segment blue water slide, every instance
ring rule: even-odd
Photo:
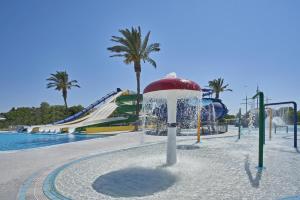
[[[224,118],[228,111],[227,107],[222,102],[220,99],[210,98],[206,97],[209,96],[211,97],[212,93],[213,95],[213,90],[211,89],[205,88],[203,89],[202,90],[203,94],[201,95],[203,96],[202,103],[203,108],[201,113],[203,123],[204,122],[209,121],[209,117],[213,116],[212,115],[213,109],[214,109],[216,121],[217,120]]]
[[[85,114],[95,107],[104,102],[111,97],[115,95],[119,92],[121,91],[118,87],[117,91],[114,91],[109,93],[100,99],[91,104],[85,108],[81,111],[75,114],[64,119],[53,123],[54,124],[60,124],[69,122],[77,119]]]
[[[209,119],[212,115],[213,110],[214,108],[215,114],[216,121],[217,120],[224,118],[225,116],[228,112],[228,110],[224,103],[219,99],[209,98],[203,98],[202,101],[205,102],[212,102],[207,104],[205,103],[204,102],[203,108],[201,114],[202,121],[205,122],[209,121]]]
[[[204,88],[202,89],[203,95],[202,93],[203,98],[207,96],[211,96],[213,94],[213,90],[211,89]]]

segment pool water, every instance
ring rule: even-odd
[[[44,134],[34,133],[36,134],[20,133],[7,132],[5,133],[0,133],[0,151],[16,150],[25,149],[48,146],[53,145],[66,143],[79,141],[102,137],[106,137],[108,136],[98,135],[94,135],[76,134],[72,135],[64,134]]]

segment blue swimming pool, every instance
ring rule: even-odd
[[[107,136],[97,135],[92,135],[76,134],[72,135],[64,134],[34,134],[20,133],[6,132],[4,133],[0,133],[0,151],[16,150],[33,148],[53,145],[66,143],[80,141],[85,140],[102,137],[106,137]]]

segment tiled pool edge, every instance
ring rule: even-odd
[[[126,148],[117,150],[104,152],[97,154],[81,158],[70,162],[56,169],[49,174],[46,178],[43,184],[43,191],[47,198],[49,198],[55,200],[71,200],[71,199],[64,196],[58,192],[55,186],[55,180],[58,174],[66,168],[72,165],[80,162],[86,160],[96,157],[110,154],[119,152],[126,151],[139,148],[157,145],[167,143],[164,141],[162,142],[158,142],[142,145],[131,147]],[[189,140],[191,139],[187,139],[185,140]]]
[[[60,194],[56,189],[55,184],[55,180],[58,174],[65,168],[72,164],[72,162],[67,164],[66,164],[56,169],[49,174],[46,178],[43,184],[42,188],[43,192],[47,198],[51,199],[52,200],[72,200]]]
[[[21,186],[18,193],[17,199],[20,200],[26,200],[26,194],[28,189],[32,183],[33,179],[41,172],[39,171],[36,172],[29,176],[29,178],[27,178],[27,179]]]

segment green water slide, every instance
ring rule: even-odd
[[[122,105],[130,103],[135,103],[137,95],[135,94],[132,94],[128,95],[123,95],[116,98],[116,104],[118,105]],[[142,102],[143,96],[143,95],[140,95],[140,99]]]
[[[135,122],[139,119],[138,118],[135,113],[136,111],[136,94],[131,94],[127,95],[122,95],[116,98],[115,102],[118,106],[115,111],[114,111],[110,117],[112,118],[116,117],[123,117],[123,119],[106,122],[101,123],[83,127],[77,128],[76,131],[83,131],[87,128],[92,127],[104,127],[118,125],[122,124],[123,125],[127,125]],[[140,94],[140,101],[142,102],[143,97]],[[142,108],[142,104],[140,102],[140,109]]]
[[[116,98],[116,103],[118,106],[118,107],[113,114],[119,115],[125,114],[130,115],[134,115],[136,110],[136,96],[135,94],[133,95],[123,95]],[[142,102],[143,97],[140,94],[140,101]],[[140,103],[140,110],[141,108],[142,107]]]

